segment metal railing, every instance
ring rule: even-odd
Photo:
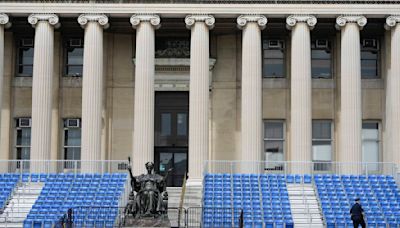
[[[70,160],[0,160],[0,173],[42,173],[46,174],[51,173],[104,173],[116,173],[125,172],[128,165],[128,162],[125,160],[114,160],[92,161]]]
[[[365,175],[378,174],[391,175],[400,179],[400,174],[398,174],[396,163],[389,163],[379,162],[375,163],[371,162],[360,163],[344,162],[308,162],[286,161],[279,162],[269,161],[232,161],[214,160],[212,161],[206,161],[204,165],[204,174],[211,173],[228,173],[232,174],[237,173],[254,173],[261,174],[266,173],[273,174],[271,173],[282,174],[308,174],[312,175],[319,174],[334,174],[343,175],[348,174]]]

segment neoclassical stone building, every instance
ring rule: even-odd
[[[169,2],[155,1],[148,3],[132,1],[75,1],[69,4],[62,1],[25,3],[2,1],[0,5],[0,77],[1,125],[0,158],[4,160],[15,159],[50,160],[125,160],[128,156],[132,157],[135,172],[143,172],[145,162],[153,160],[161,173],[174,166],[174,177],[169,185],[180,185],[183,174],[188,171],[190,181],[200,180],[205,160],[297,161],[338,162],[400,162],[400,4],[395,1],[298,1],[294,3],[286,1],[205,1]],[[266,169],[281,169],[279,164],[266,164]],[[294,172],[302,172],[301,166],[296,166]],[[328,165],[316,169],[330,169]]]

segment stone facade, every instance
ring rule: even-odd
[[[186,91],[199,88],[189,83],[192,76],[202,80],[208,73],[209,79],[200,82],[209,84],[209,98],[205,101],[204,88],[198,92],[203,99],[199,104],[200,111],[208,114],[208,123],[188,132],[204,137],[195,145],[209,144],[195,153],[200,160],[262,160],[262,146],[254,146],[258,151],[253,151],[254,155],[246,154],[242,144],[243,115],[256,117],[261,116],[257,121],[247,123],[262,125],[262,120],[285,120],[285,160],[307,161],[311,159],[311,142],[305,145],[290,138],[304,136],[303,139],[311,140],[311,120],[332,120],[333,126],[332,160],[360,162],[361,120],[377,120],[380,124],[381,147],[379,160],[383,162],[400,162],[397,150],[399,150],[398,127],[391,126],[387,121],[398,124],[398,95],[389,83],[398,83],[396,78],[388,81],[390,74],[398,73],[398,63],[390,62],[399,58],[390,49],[397,50],[399,44],[395,43],[399,32],[397,16],[387,21],[388,29],[380,36],[379,79],[358,79],[350,82],[342,76],[349,73],[351,77],[361,69],[355,65],[347,66],[350,62],[342,63],[343,59],[359,59],[359,53],[349,57],[349,50],[342,50],[344,39],[348,48],[359,42],[355,31],[366,24],[354,18],[341,19],[339,12],[324,16],[323,21],[333,27],[337,24],[341,29],[332,37],[332,79],[310,79],[310,61],[292,61],[310,57],[310,53],[304,53],[298,46],[294,47],[293,43],[309,42],[314,31],[311,27],[320,22],[318,16],[306,15],[295,15],[287,20],[287,24],[292,28],[283,37],[285,41],[285,78],[263,78],[260,72],[252,72],[250,77],[261,77],[258,83],[241,91],[248,68],[262,67],[262,59],[248,61],[257,50],[242,50],[247,46],[244,42],[258,42],[266,37],[282,35],[268,30],[270,22],[276,27],[286,27],[286,17],[273,16],[272,20],[261,24],[255,20],[238,25],[252,27],[254,33],[242,40],[244,32],[235,27],[238,15],[220,18],[219,15],[209,16],[215,19],[215,29],[208,31],[214,23],[208,24],[206,19],[186,22],[195,35],[195,26],[202,26],[197,33],[210,32],[209,36],[199,40],[194,44],[207,46],[200,42],[209,40],[210,52],[208,66],[201,49],[191,51],[201,63],[195,64],[187,58],[164,60],[146,56],[145,52],[152,43],[146,43],[147,46],[138,46],[137,42],[149,36],[168,36],[168,34],[181,33],[190,40],[183,16],[177,20],[161,14],[161,21],[144,20],[137,22],[131,20],[132,25],[138,30],[141,23],[145,23],[149,31],[139,40],[139,31],[129,28],[129,16],[124,14],[113,24],[113,15],[109,15],[110,27],[102,29],[106,23],[98,22],[101,27],[93,29],[92,36],[104,34],[102,42],[97,43],[87,58],[102,46],[103,58],[91,63],[97,66],[102,65],[102,69],[83,69],[86,74],[102,71],[104,83],[96,84],[96,93],[82,94],[83,77],[64,77],[65,51],[63,41],[68,30],[54,28],[54,57],[52,86],[47,94],[52,94],[52,103],[47,112],[51,113],[51,152],[41,159],[64,159],[63,146],[63,118],[82,118],[82,101],[92,105],[93,100],[90,96],[96,96],[96,110],[87,114],[86,120],[96,113],[96,140],[82,147],[82,151],[95,147],[98,155],[85,157],[93,159],[120,160],[132,155],[139,156],[141,152],[133,153],[135,133],[134,129],[147,129],[151,124],[135,128],[134,119],[139,123],[152,122],[154,118],[143,112],[137,113],[133,110],[142,110],[151,104],[139,102],[154,101],[154,97],[148,100],[135,100],[135,94],[140,89],[141,93],[154,93],[148,88],[135,88],[135,82],[140,78],[143,84],[145,79],[157,91]],[[18,27],[13,26],[4,30],[4,63],[1,116],[0,159],[15,159],[15,118],[32,116],[32,101],[41,103],[32,96],[32,77],[17,77],[16,69],[18,50],[16,45],[19,29],[28,27],[21,22]],[[246,143],[250,145],[263,143],[263,135],[249,127]],[[77,26],[76,17],[60,14],[59,20],[65,28]],[[3,11],[18,22],[24,20],[17,12],[24,6],[13,4],[15,12]],[[382,26],[386,19],[384,15],[377,16],[381,11],[380,7],[374,14],[374,19],[371,23]],[[341,107],[357,103],[356,113],[344,113]],[[140,150],[146,151],[146,159],[153,159],[152,150],[144,147],[150,143],[145,140]],[[352,147],[356,141],[352,157],[347,156],[343,149]],[[307,83],[298,88],[295,83],[307,78]],[[249,16],[269,19],[268,14]],[[302,147],[301,155],[292,147]],[[136,59],[144,56],[151,59],[147,61]],[[358,123],[347,130],[354,119]],[[199,176],[201,167],[192,172]],[[148,73],[153,70],[155,74],[147,79]],[[254,100],[254,96],[260,96],[259,104]],[[189,147],[189,160],[194,157]],[[162,25],[161,29],[154,30],[158,23]],[[344,30],[350,25],[354,27],[351,31]],[[349,129],[358,129],[350,136]],[[134,66],[141,62],[141,70]],[[300,117],[293,107],[304,115]],[[70,20],[67,24],[63,25],[64,19]],[[209,111],[204,110],[204,105],[209,106]],[[86,135],[92,135],[92,128]],[[293,73],[298,77],[293,81]],[[135,102],[143,108],[135,107]],[[344,121],[339,118],[352,118]],[[345,37],[344,32],[351,34]],[[296,36],[290,37],[294,31]],[[302,67],[297,70],[293,66]],[[191,10],[185,15],[191,15]],[[244,104],[247,108],[242,110]]]

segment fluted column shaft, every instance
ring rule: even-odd
[[[209,28],[213,26],[215,20],[214,17],[207,15],[190,15],[185,18],[186,25],[191,31],[190,60],[190,82],[189,105],[189,170],[188,175],[191,182],[196,181],[200,181],[202,178],[204,166],[204,161],[208,159],[209,133],[209,78]]]
[[[294,15],[287,18],[288,27],[292,28],[291,41],[291,97],[290,120],[290,159],[293,161],[312,162],[312,99],[311,62],[311,50],[310,29],[318,22],[314,16],[306,15]],[[292,167],[292,173],[311,173],[311,165],[294,163]]]
[[[261,31],[267,23],[267,19],[263,16],[259,15],[242,15],[237,18],[238,25],[242,30],[242,81],[241,120],[241,137],[242,139],[241,160],[254,161],[261,161],[263,152],[262,115],[262,59],[261,36]]]
[[[154,162],[154,101],[155,53],[155,27],[159,26],[160,20],[157,15],[135,15],[131,17],[131,24],[136,30],[136,55],[135,78],[134,103],[134,121],[133,144],[133,172],[138,175],[145,172],[145,163],[150,162]]]
[[[339,131],[339,140],[338,161],[341,162],[354,163],[342,166],[342,173],[352,173],[356,174],[361,172],[361,166],[354,164],[362,161],[362,140],[361,136],[362,122],[361,84],[361,71],[360,48],[360,28],[366,24],[366,18],[362,16],[346,16],[337,18],[337,23],[341,28],[341,67],[340,72],[341,76],[340,89],[340,108]]]
[[[399,165],[400,163],[400,88],[400,23],[400,16],[389,16],[386,21],[386,28],[391,30],[391,44],[390,65],[387,78],[386,87],[386,107],[387,145],[386,153],[387,155],[387,162],[393,162]]]
[[[11,25],[9,23],[9,18],[7,14],[0,13],[0,110],[2,109],[3,89],[4,68],[4,32],[5,26]],[[0,130],[1,128],[1,121],[0,123]],[[1,115],[0,116],[0,121],[1,119]],[[1,114],[1,110],[0,113]]]
[[[100,167],[88,161],[96,161],[101,160],[101,143],[102,121],[102,112],[104,84],[103,63],[103,26],[107,26],[108,18],[104,15],[84,15],[79,16],[78,21],[85,30],[84,41],[83,71],[82,90],[82,131],[81,150],[82,170],[87,171],[96,171]]]
[[[52,27],[58,23],[58,17],[53,14],[33,14],[28,17],[28,22],[35,27],[34,56],[33,67],[32,90],[32,112],[31,145],[31,160],[50,160],[51,140],[52,90],[54,57],[54,27]],[[37,168],[41,168],[38,165]]]

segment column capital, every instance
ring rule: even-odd
[[[306,23],[312,30],[317,23],[317,19],[315,16],[311,15],[291,15],[286,18],[286,20],[287,28],[290,29],[296,25],[298,23]]]
[[[365,16],[359,15],[342,15],[336,18],[336,28],[339,29],[343,27],[348,23],[357,23],[361,30],[367,23],[367,19]]]
[[[394,27],[399,23],[400,23],[400,15],[391,15],[386,18],[386,23],[384,25],[385,29],[390,30]]]
[[[258,24],[261,29],[264,29],[268,21],[266,17],[263,15],[240,15],[237,19],[237,25],[239,29],[243,29],[246,25],[246,24],[250,22],[254,22]]]
[[[105,14],[81,14],[78,18],[77,20],[83,29],[84,28],[88,22],[96,22],[100,24],[104,29],[107,29],[109,27],[108,18]]]
[[[133,14],[130,19],[130,23],[132,24],[132,28],[136,29],[141,22],[148,22],[156,29],[158,29],[161,25],[160,23],[161,21],[159,16],[155,14]]]
[[[46,21],[51,25],[52,25],[56,28],[58,28],[60,26],[59,21],[59,17],[55,14],[30,14],[28,18],[28,22],[33,26],[31,27],[35,27],[38,22],[41,21]]]
[[[6,29],[7,28],[11,27],[11,22],[9,22],[9,18],[7,14],[1,13],[0,14],[0,25],[4,25]]]
[[[215,19],[214,16],[206,14],[195,14],[191,15],[187,15],[185,18],[185,23],[187,28],[189,29],[197,22],[203,22],[211,29],[213,28],[215,23]]]

